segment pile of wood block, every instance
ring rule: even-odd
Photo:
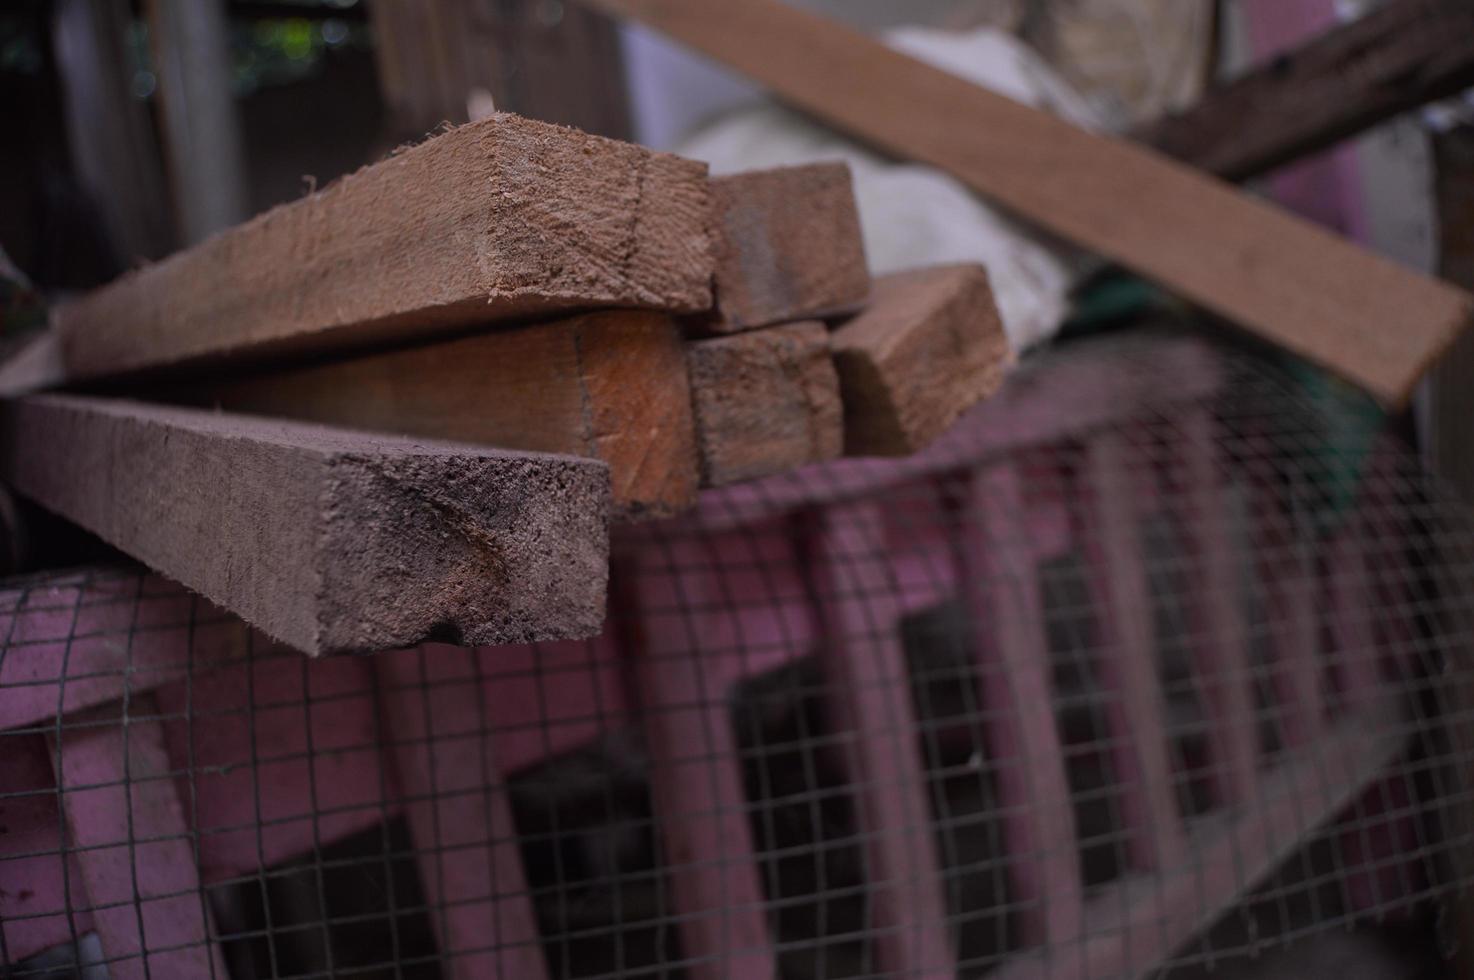
[[[506,114],[451,130],[56,309],[51,333],[0,370],[0,476],[16,490],[309,654],[367,651],[438,639],[475,645],[592,635],[603,623],[610,523],[675,515],[693,505],[700,488],[770,475],[843,454],[902,454],[919,449],[998,385],[1011,357],[982,267],[930,268],[870,282],[848,168],[823,164],[712,178],[702,164]]]

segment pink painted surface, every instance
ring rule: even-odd
[[[906,615],[922,611],[954,598],[958,589],[955,568],[951,558],[953,532],[942,500],[943,488],[932,481],[918,481],[898,488],[886,497],[886,504],[881,510],[880,538],[875,544],[876,553],[888,556],[892,591],[899,604],[898,615]]]
[[[262,648],[269,644],[242,623],[174,583],[157,577],[103,569],[78,574],[72,584],[63,576],[47,578],[48,584],[25,590],[13,589],[0,594],[0,638],[5,639],[0,662],[0,730],[43,723],[57,715],[117,700],[127,689],[138,695],[184,675],[192,662],[197,673],[209,665],[238,662],[246,656],[248,642]]]
[[[1375,695],[1380,685],[1380,653],[1374,634],[1373,610],[1377,607],[1367,563],[1368,541],[1360,515],[1352,512],[1330,541],[1325,558],[1324,604],[1329,613],[1332,645],[1331,665],[1336,678],[1340,706],[1354,707],[1364,704]]]
[[[776,976],[763,892],[729,705],[730,690],[740,679],[778,667],[810,652],[818,635],[788,528],[780,522],[712,536],[672,534],[659,545],[636,552],[622,572],[631,592],[637,639],[631,649],[651,760],[654,801],[678,916],[688,975],[697,978],[766,978]]]
[[[993,764],[1008,866],[1010,901],[1018,905],[1022,940],[1027,944],[1068,942],[1081,933],[1083,908],[1076,827],[1053,705],[1050,658],[1045,631],[1043,602],[1026,521],[1025,491],[1016,469],[1007,463],[984,468],[974,476],[966,502],[969,519],[958,548],[965,597],[977,628],[980,682],[985,740]]]
[[[372,662],[381,682],[384,723],[419,864],[420,876],[440,935],[440,951],[455,978],[512,977],[534,980],[547,974],[535,913],[521,864],[515,828],[483,702],[476,651],[430,643],[423,648],[379,654]]]
[[[133,700],[120,725],[118,710],[109,707],[74,717],[47,741],[59,764],[56,774],[71,838],[110,975],[117,980],[133,977],[228,977],[218,949],[212,942],[207,902],[198,876],[195,852],[181,801],[176,793],[162,727],[150,717],[158,712],[146,695]]]
[[[380,789],[384,779],[375,728],[372,662],[354,657],[313,660],[285,651],[160,687],[155,696],[161,709],[171,717],[164,724],[171,756],[176,762],[181,796],[187,799],[191,780],[195,786],[202,875],[212,883],[272,866],[348,835],[378,825],[392,810]]]
[[[1080,487],[1080,541],[1102,633],[1097,669],[1108,698],[1105,715],[1114,774],[1119,786],[1126,855],[1133,867],[1143,871],[1173,867],[1184,859],[1186,840],[1176,801],[1173,766],[1169,756],[1148,584],[1141,539],[1139,489],[1146,458],[1133,440],[1141,434],[1112,430],[1095,435],[1085,449]]]
[[[891,976],[952,978],[957,973],[948,930],[941,876],[912,702],[909,672],[900,636],[901,595],[890,569],[882,504],[836,505],[815,516],[818,527],[808,557],[825,636],[820,646],[827,704],[838,731],[849,734],[848,774],[866,841],[870,928],[880,969]]]
[[[550,757],[570,751],[628,723],[630,710],[623,680],[621,653],[610,629],[592,640],[481,648],[477,651],[489,723],[495,732],[497,754],[502,772],[509,776]]]
[[[1227,460],[1220,457],[1212,411],[1202,408],[1187,413],[1172,431],[1176,464],[1172,475],[1183,507],[1177,521],[1187,554],[1186,581],[1197,682],[1211,734],[1207,741],[1210,784],[1217,804],[1233,807],[1251,801],[1257,788],[1258,740],[1253,698],[1248,626],[1240,582],[1241,552],[1232,530],[1232,514],[1223,484]]]
[[[54,775],[45,737],[39,734],[0,734],[0,825],[5,829],[0,834],[0,935],[5,943],[0,962],[13,964],[59,944],[70,943],[90,931],[93,925],[83,884],[73,856],[66,855],[62,816],[58,810]]]

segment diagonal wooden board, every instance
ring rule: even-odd
[[[609,13],[641,21],[763,83],[781,99],[884,151],[943,169],[982,194],[1044,228],[1122,264],[1274,343],[1316,361],[1367,389],[1385,405],[1401,406],[1418,380],[1472,318],[1474,297],[1454,287],[1407,270],[1146,148],[1080,129],[896,52],[852,29],[773,0],[582,0]]]
[[[583,309],[626,306],[695,314],[711,307],[710,195],[705,165],[511,115],[501,114],[454,129],[354,173],[299,201],[285,204],[54,310],[66,377],[75,381],[229,361],[233,364],[423,340],[501,320],[532,318]]]
[[[608,572],[608,468],[599,461],[348,432],[317,426],[82,396],[38,395],[0,402],[0,477],[20,492],[240,616],[263,631],[310,654],[371,651],[438,639],[475,645],[592,636],[602,626]]]

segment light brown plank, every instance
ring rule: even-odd
[[[93,398],[42,395],[6,402],[0,409],[0,475],[17,490],[211,599],[271,635],[311,654],[377,650],[437,638],[476,644],[591,635],[602,623],[607,575],[608,469],[596,461],[358,434],[314,426]]]
[[[894,51],[863,34],[773,0],[583,0],[605,11],[638,19],[760,81],[786,101],[891,154],[936,166],[1031,222],[1116,261],[1263,337],[1346,376],[1389,405],[1403,404],[1417,380],[1470,321],[1474,298],[1460,290],[1409,271],[1142,147],[1084,131]]]
[[[1004,333],[985,269],[977,265],[950,265],[899,273],[876,279],[868,309],[833,332],[831,343],[840,380],[845,414],[845,450],[847,455],[904,455],[926,447],[971,406],[997,391],[1014,356]]]
[[[828,334],[822,323],[808,322],[693,342],[687,349],[703,485],[717,486],[791,470],[804,464],[837,457],[842,450],[843,424],[838,381],[829,352]]]
[[[489,332],[443,342],[169,390],[167,400],[234,411],[426,438],[445,439],[507,449],[558,453],[601,459],[609,465],[614,505],[623,517],[666,516],[693,504],[697,489],[697,458],[684,346],[678,326],[667,315],[641,311],[611,311],[562,321]]]
[[[494,320],[594,307],[644,307],[691,313],[710,307],[709,193],[703,165],[513,116],[502,114],[453,130],[355,173],[302,200],[276,209],[55,310],[68,375],[76,380],[227,358],[238,361],[428,337],[452,329]]]
[[[712,179],[713,245],[716,262],[713,317],[701,324],[714,333],[728,333],[762,326],[854,312],[863,304],[871,285],[849,167],[843,163],[822,163],[747,172]]]

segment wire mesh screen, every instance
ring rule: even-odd
[[[1339,980],[1448,976],[1471,862],[1466,776],[1474,762],[1468,615],[1474,580],[1468,524],[1371,413],[1310,374],[1288,375],[1182,337],[1125,335],[1040,356],[929,452],[908,460],[839,462],[707,495],[691,517],[629,529],[617,543],[607,629],[591,641],[468,650],[444,646],[310,662],[170,583],[131,568],[90,568],[9,581],[0,595],[0,975],[7,977],[927,977],[1054,978],[1334,976]]]

